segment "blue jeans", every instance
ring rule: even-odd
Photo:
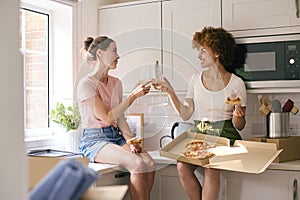
[[[115,127],[111,126],[102,128],[85,129],[83,130],[83,134],[80,143],[80,147],[79,147],[84,156],[89,158],[90,162],[94,162],[94,159],[96,155],[106,144],[111,143],[121,146],[125,144],[126,142],[125,138],[121,135],[119,129]]]

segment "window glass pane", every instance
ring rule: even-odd
[[[25,129],[48,128],[48,101],[48,84],[48,56],[48,26],[49,16],[45,14],[29,10],[21,9],[20,16],[21,27],[20,34],[21,44],[23,55],[24,72],[25,100]]]

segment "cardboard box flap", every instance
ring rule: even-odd
[[[267,168],[273,161],[281,152],[283,150],[277,150],[276,145],[274,144],[269,144],[249,141],[245,141],[237,140],[232,148],[240,147],[238,148],[246,149],[246,152],[238,154],[229,154],[220,156],[216,156],[211,158],[209,163],[204,167],[209,167],[219,169],[234,171],[249,173],[260,173],[266,170]]]
[[[80,199],[81,200],[120,200],[124,199],[124,197],[128,189],[128,185],[118,185],[114,186],[107,186],[97,187],[90,189],[87,190]]]

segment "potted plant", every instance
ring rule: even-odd
[[[57,102],[55,109],[52,109],[50,112],[50,120],[51,120],[59,125],[64,128],[66,132],[69,132],[70,130],[74,130],[78,129],[81,120],[79,111],[77,107],[78,106],[66,106],[62,103],[61,102]]]
[[[66,133],[65,136],[65,150],[71,151],[74,152],[78,152],[79,143],[81,135],[78,129],[80,125],[81,119],[79,111],[77,106],[66,106],[62,103],[61,102],[57,102],[56,107],[50,111],[50,117],[49,115],[50,120],[54,122],[60,126],[63,127]]]

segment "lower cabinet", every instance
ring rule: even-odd
[[[177,165],[170,165],[161,166],[157,167],[159,168],[156,172],[154,185],[151,194],[151,200],[172,200],[176,199],[185,200],[189,200],[189,199],[182,186],[179,179],[176,166]]]
[[[128,172],[120,171],[113,171],[113,172],[102,174],[95,183],[94,186],[95,187],[104,186],[121,185],[129,185],[129,177],[130,177]],[[130,200],[130,197],[129,190],[128,190],[124,198],[124,200]],[[112,195],[113,197],[113,194]]]
[[[226,172],[226,176],[225,181],[226,181],[225,200],[251,200],[255,199],[260,200],[300,200],[299,193],[300,172],[298,171],[271,170],[266,170],[266,171],[260,174],[252,174],[233,172]]]
[[[272,170],[266,170],[265,172],[258,174],[252,174],[227,171],[221,171],[221,187],[222,191],[220,191],[219,200],[291,200],[300,200],[300,171]],[[165,165],[167,166],[162,166],[156,171],[156,175],[151,197],[152,200],[171,200],[176,199],[185,200],[189,199],[182,186],[179,179],[176,167],[176,165]]]

